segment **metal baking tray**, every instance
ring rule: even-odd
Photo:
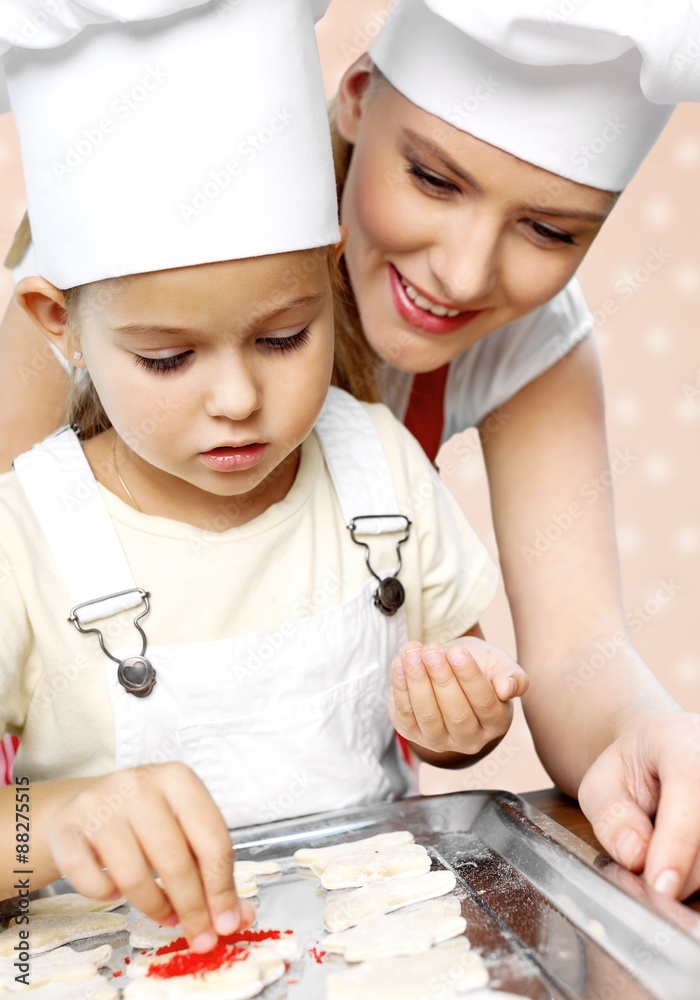
[[[347,967],[339,956],[321,958],[325,893],[318,879],[296,866],[291,858],[297,848],[339,843],[394,830],[409,829],[431,854],[434,869],[447,868],[455,874],[469,939],[490,970],[490,989],[507,991],[536,1000],[700,1000],[700,916],[680,904],[662,899],[633,875],[623,871],[519,797],[503,792],[468,792],[440,796],[412,798],[388,804],[324,814],[232,831],[237,859],[277,859],[283,874],[271,880],[260,879],[259,926],[294,930],[304,946],[303,958],[292,966],[285,977],[260,995],[266,1000],[323,1000],[328,971]],[[124,935],[118,936],[110,969],[124,970],[124,957],[129,954]],[[67,891],[65,884],[56,884],[50,891]]]

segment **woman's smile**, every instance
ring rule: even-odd
[[[440,335],[452,333],[460,329],[477,317],[484,310],[469,310],[463,311],[438,302],[408,282],[393,264],[388,264],[388,275],[393,302],[401,318],[411,325],[427,333]]]

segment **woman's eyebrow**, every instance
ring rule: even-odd
[[[479,182],[463,168],[456,165],[440,147],[408,127],[404,127],[402,131],[407,140],[438,160],[449,170],[461,179],[479,194],[484,194],[485,190]],[[554,209],[537,206],[537,203],[521,205],[519,210],[547,216],[574,219],[602,224],[606,219],[616,200],[616,196],[612,194],[610,208],[598,212],[580,209],[566,208]]]
[[[254,308],[254,318],[251,322],[250,326],[265,322],[279,315],[301,307],[317,305],[325,298],[325,291],[307,295],[282,303],[276,302],[266,309],[264,305],[256,304]],[[131,323],[117,325],[112,328],[114,332],[128,336],[141,336],[149,334],[162,335],[190,335],[199,331],[193,328],[154,324]]]
[[[417,146],[421,147],[424,152],[440,160],[444,166],[479,193],[484,193],[484,190],[474,177],[453,162],[439,146],[407,127],[402,127],[403,136],[410,142]]]

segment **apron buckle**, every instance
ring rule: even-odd
[[[400,547],[410,536],[411,521],[405,515],[362,515],[352,519],[348,527],[353,542],[365,548],[365,562],[370,573],[379,582],[379,586],[374,595],[374,604],[383,615],[390,616],[395,615],[405,602],[405,591],[402,584],[397,578],[402,565],[402,560]],[[403,530],[403,537],[397,541],[396,549],[397,559],[397,566],[393,573],[383,579],[379,577],[372,567],[370,561],[370,549],[368,543],[358,540],[355,536],[355,532],[359,530],[357,522],[378,519],[389,519],[403,522],[403,527],[395,530]]]
[[[145,656],[147,645],[147,637],[139,622],[150,611],[149,594],[140,588],[133,588],[87,601],[73,607],[68,618],[82,634],[96,633],[101,648],[108,658],[118,664],[117,679],[126,692],[140,698],[149,696],[156,682],[156,670]],[[82,608],[129,595],[137,593],[144,605],[144,609],[134,619],[133,624],[142,637],[142,646],[140,654],[120,660],[109,652],[105,645],[101,630],[95,627],[86,628],[81,624],[78,613]]]

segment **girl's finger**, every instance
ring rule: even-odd
[[[429,677],[432,683],[436,701],[447,730],[454,741],[463,741],[479,731],[480,724],[470,703],[458,681],[452,666],[448,660],[446,653],[440,646],[430,645],[423,648],[423,660]]]
[[[450,645],[450,649],[462,649],[469,655],[473,657],[483,673],[492,685],[497,695],[502,702],[524,695],[527,690],[529,682],[526,672],[504,651],[481,639],[471,636],[465,636]]]
[[[491,683],[485,675],[477,661],[468,650],[459,645],[447,648],[447,657],[452,667],[457,680],[463,692],[482,726],[488,725],[491,719],[499,717],[502,710],[502,705]]]
[[[202,879],[197,864],[183,830],[179,826],[169,803],[162,793],[143,796],[139,801],[138,815],[131,817],[136,838],[140,842],[148,860],[148,865],[160,876],[170,905],[175,913],[192,948],[196,951],[206,952],[215,946],[217,934],[213,927]],[[151,911],[153,901],[137,902],[136,893],[128,896],[139,909],[155,919]],[[145,891],[139,891],[139,897],[145,896]]]
[[[83,829],[77,825],[71,826],[52,822],[47,829],[47,841],[49,848],[59,870],[68,880],[76,891],[92,899],[107,900],[119,893],[117,887],[109,874],[102,870],[103,864],[96,854]]]
[[[169,776],[170,801],[173,805],[174,812],[187,840],[189,847],[197,862],[203,885],[207,904],[215,929],[220,934],[228,934],[240,928],[249,926],[255,919],[255,912],[250,904],[239,901],[235,889],[233,870],[233,847],[228,829],[220,812],[203,784],[188,768],[182,768],[183,776]]]
[[[420,734],[413,710],[402,661],[400,657],[393,660],[391,667],[392,687],[390,703],[390,715],[395,729],[405,738],[409,740],[415,740]]]
[[[444,739],[447,734],[445,723],[435,693],[432,682],[423,660],[423,651],[420,643],[409,643],[404,649],[401,657],[412,707],[421,734],[432,742]]]
[[[126,896],[131,903],[147,916],[162,924],[175,915],[168,898],[155,883],[151,862],[145,853],[141,838],[136,834],[128,822],[116,822],[114,815],[92,835],[93,846],[103,865],[108,871],[120,894]]]

